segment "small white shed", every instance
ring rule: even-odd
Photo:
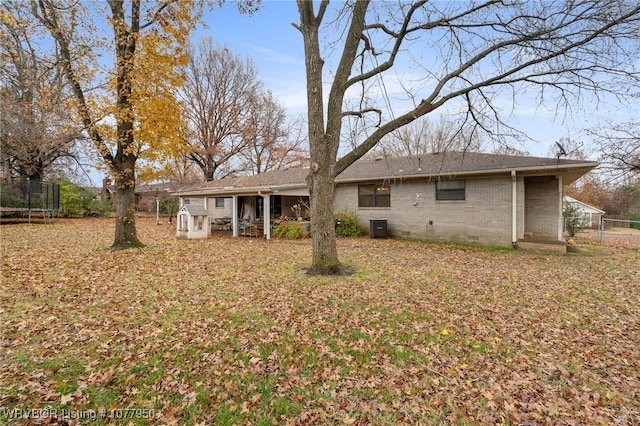
[[[197,206],[185,204],[178,210],[177,225],[177,238],[196,239],[206,239],[209,234],[209,212],[201,206]]]

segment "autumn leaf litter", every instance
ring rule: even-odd
[[[142,217],[137,224],[144,248],[115,252],[108,251],[114,225],[110,219],[61,220],[49,225],[3,225],[0,229],[2,241],[2,271],[0,365],[0,416],[18,424],[64,424],[60,413],[103,413],[92,424],[122,424],[117,417],[126,408],[134,424],[488,424],[638,424],[640,420],[640,250],[636,247],[596,247],[584,254],[564,256],[519,252],[505,252],[400,240],[339,239],[340,258],[357,273],[341,277],[308,276],[303,272],[311,256],[310,241],[262,240],[216,236],[206,240],[175,240],[173,228]],[[58,414],[46,419],[14,419],[9,415],[47,407]],[[89,423],[71,418],[69,424]]]

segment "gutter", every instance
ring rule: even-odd
[[[295,185],[285,186],[274,187],[270,187],[269,190],[276,192],[280,190],[300,189],[307,188],[308,190],[308,186],[305,184],[299,184]]]

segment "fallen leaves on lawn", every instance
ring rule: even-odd
[[[3,225],[0,229],[2,240],[2,288],[0,311],[3,323],[0,345],[0,418],[26,423],[33,419],[16,419],[16,414],[46,408],[61,413],[100,413],[97,423],[172,424],[440,424],[444,423],[563,424],[632,424],[640,422],[640,251],[625,247],[599,248],[597,255],[560,256],[517,252],[506,253],[396,240],[340,239],[339,248],[342,260],[358,272],[346,277],[309,277],[303,272],[311,255],[310,242],[215,237],[205,240],[175,240],[174,228],[148,219],[138,219],[139,235],[147,247],[119,252],[108,251],[114,229],[111,219],[61,220],[49,225]]]

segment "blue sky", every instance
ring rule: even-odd
[[[306,116],[304,53],[301,34],[290,24],[299,20],[296,3],[290,0],[264,0],[260,11],[253,15],[241,15],[232,3],[228,2],[221,8],[217,7],[206,16],[207,29],[201,29],[195,37],[203,35],[211,36],[215,43],[227,46],[232,52],[252,59],[265,85],[288,110],[291,116],[302,114]],[[599,103],[588,95],[581,104],[574,104],[569,116],[566,111],[539,106],[537,93],[532,92],[518,94],[516,109],[512,111],[510,98],[496,101],[496,105],[504,105],[506,113],[502,118],[537,141],[521,146],[514,141],[514,146],[528,150],[532,155],[548,156],[556,141],[564,136],[587,142],[583,129],[596,126],[601,117],[627,115],[640,115],[638,107],[621,109],[617,102],[608,103],[603,100]],[[396,110],[396,114],[405,112],[401,107]],[[553,106],[553,99],[547,98]]]
[[[290,117],[306,116],[306,85],[302,36],[291,24],[299,21],[296,3],[291,0],[263,0],[261,9],[253,15],[241,15],[233,3],[228,1],[224,6],[215,8],[205,16],[206,28],[200,28],[194,35],[194,42],[203,36],[211,37],[216,44],[226,47],[234,53],[252,60],[266,89],[271,90],[278,101],[286,107]],[[512,112],[512,97],[498,98],[494,104],[505,111],[501,118],[536,141],[522,145],[514,139],[510,145],[527,151],[533,156],[549,156],[555,154],[554,142],[564,137],[585,142],[588,149],[589,139],[582,129],[596,126],[603,117],[615,117],[628,120],[632,117],[640,116],[639,107],[622,107],[616,102],[607,103],[603,98],[600,103],[588,95],[581,104],[573,104],[571,114],[540,106],[535,90],[525,93],[519,93]],[[407,80],[418,75],[420,67],[410,70],[400,70],[395,73],[396,77]],[[439,114],[453,107],[448,106],[427,116],[435,122],[439,120]],[[385,86],[391,92],[399,87],[396,81],[385,80]],[[396,116],[406,112],[406,108],[399,106],[393,108]],[[486,138],[485,150],[491,150],[494,145]],[[325,78],[330,67],[331,61],[325,65]],[[554,105],[552,95],[544,99]],[[594,160],[597,154],[590,154]]]
[[[208,28],[199,30],[195,39],[203,35],[212,37],[215,43],[226,46],[234,53],[252,59],[264,83],[265,88],[273,91],[275,96],[288,110],[291,116],[301,114],[306,115],[304,55],[301,35],[290,23],[299,21],[295,1],[279,0],[267,0],[262,3],[262,9],[252,16],[240,14],[232,3],[227,3],[221,8],[217,7],[207,15],[205,20]],[[536,92],[518,94],[516,109],[511,112],[511,99],[498,100],[497,105],[504,104],[506,114],[502,117],[516,128],[524,131],[537,142],[520,146],[514,141],[515,146],[528,150],[532,155],[547,156],[555,141],[563,137],[587,141],[582,129],[596,125],[599,117],[624,114],[631,115],[640,111],[625,111],[616,103],[597,102],[588,98],[581,104],[574,105],[571,115],[567,116],[564,111],[557,111],[539,105]],[[395,114],[404,112],[399,107]]]
[[[304,113],[306,107],[304,53],[301,34],[291,24],[299,21],[296,3],[292,1],[264,1],[260,11],[251,16],[240,14],[232,3],[227,3],[221,8],[217,7],[205,17],[208,28],[199,30],[195,37],[207,36],[212,37],[214,43],[228,47],[235,54],[251,58],[263,81],[266,89],[272,90],[279,101],[294,113]]]

